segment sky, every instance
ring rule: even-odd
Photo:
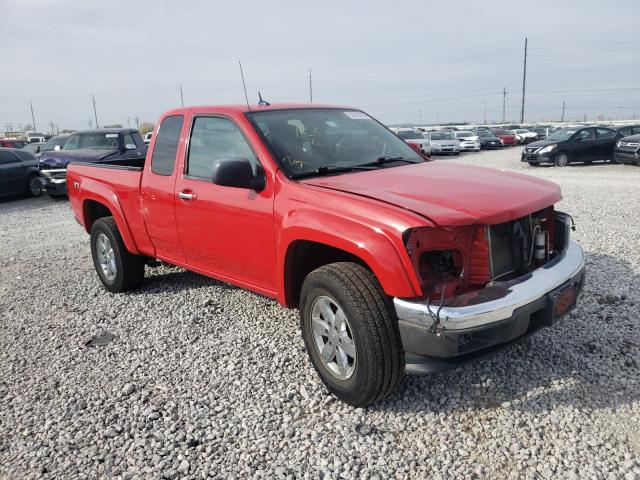
[[[506,92],[506,121],[519,121],[521,107],[524,40],[528,37],[525,122],[560,121],[564,100],[566,120],[640,118],[640,33],[636,0],[517,2],[513,1],[397,2],[372,0],[272,1],[179,1],[0,0],[0,130],[32,123],[30,107],[32,103],[38,130],[50,130],[50,122],[62,128],[87,129],[93,117],[92,94],[95,98],[99,124],[135,124],[135,119],[154,122],[163,111],[180,106],[180,84],[185,105],[245,103],[238,63],[241,59],[250,103],[257,103],[258,89],[269,102],[309,102],[309,74],[311,69],[314,102],[360,107],[387,124],[461,122],[501,122],[504,88]]]

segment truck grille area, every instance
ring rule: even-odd
[[[490,254],[491,280],[504,280],[521,275],[545,263],[553,252],[554,213],[551,207],[511,221],[488,226],[487,232]],[[539,239],[536,243],[536,234]]]

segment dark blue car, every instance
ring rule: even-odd
[[[35,157],[30,153],[20,149],[4,148],[0,148],[0,197],[23,194],[27,194],[35,197],[40,195],[42,187],[38,173],[38,163]]]
[[[139,159],[143,161],[146,154],[146,146],[137,130],[125,128],[115,128],[111,129],[99,129],[73,133],[67,140],[61,150],[42,153],[39,166],[45,189],[50,196],[63,196],[67,194],[66,175],[66,168],[69,163],[107,163],[116,164],[120,161],[126,161],[128,165],[132,160]]]

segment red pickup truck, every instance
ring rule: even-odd
[[[72,163],[67,174],[69,195],[74,215],[90,235],[91,252],[97,275],[107,290],[119,293],[142,285],[146,263],[160,260],[272,297],[287,308],[299,308],[302,334],[309,357],[323,382],[334,395],[352,405],[365,406],[386,397],[401,381],[405,373],[431,373],[495,352],[552,323],[573,308],[584,280],[584,253],[578,244],[570,240],[571,217],[554,209],[561,196],[558,185],[533,177],[447,162],[427,160],[371,116],[355,108],[312,105],[211,106],[176,109],[161,116],[145,159],[131,160],[127,165]]]

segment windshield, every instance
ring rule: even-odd
[[[53,151],[56,146],[63,147],[69,136],[56,136],[51,138],[42,146],[41,150],[42,152],[47,151]]]
[[[457,138],[469,138],[473,136],[472,132],[457,132],[456,135]]]
[[[452,140],[453,138],[453,134],[449,132],[435,132],[431,133],[431,139],[434,140]]]
[[[91,133],[74,134],[70,136],[64,146],[64,150],[88,149],[93,150],[114,150],[118,149],[118,133]]]
[[[425,160],[408,145],[379,123],[361,111],[332,109],[286,109],[247,113],[271,149],[280,165],[288,175],[300,176],[313,173],[324,167],[336,167],[349,168],[371,163],[382,157],[399,158],[406,162],[421,162]]]
[[[397,134],[400,138],[405,139],[423,139],[425,138],[422,132],[416,131],[398,131]]]
[[[557,141],[563,141],[569,139],[575,132],[576,134],[576,130],[558,130],[546,138],[548,139],[546,140]]]

